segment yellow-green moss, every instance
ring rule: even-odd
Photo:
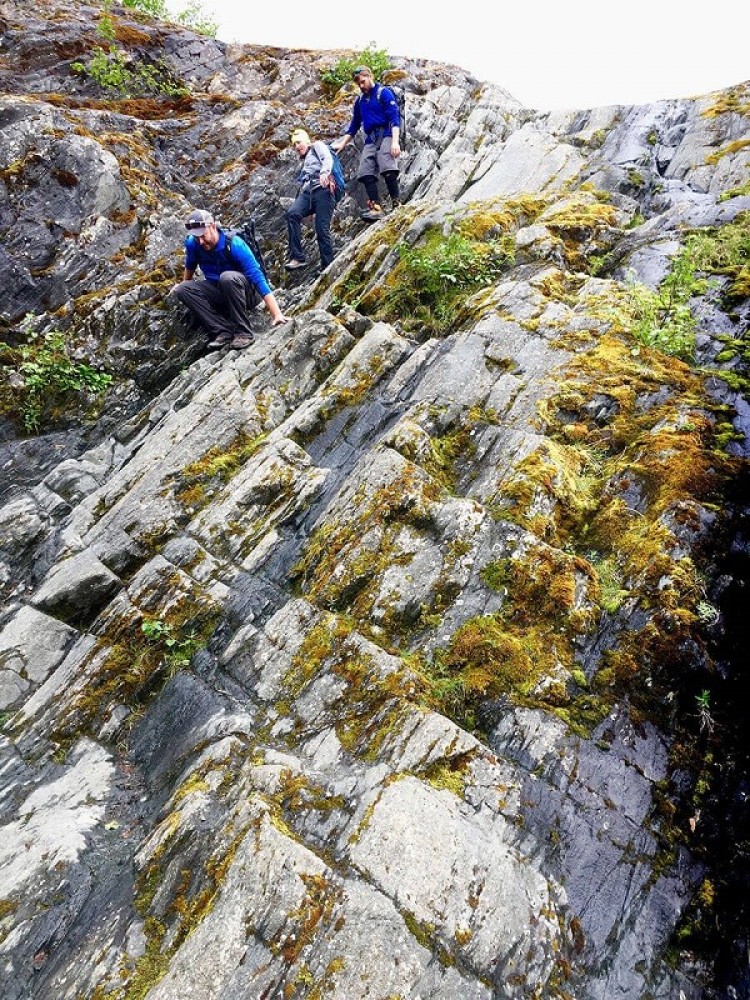
[[[150,700],[175,671],[188,665],[194,654],[205,645],[221,617],[221,609],[208,599],[181,594],[159,621],[164,627],[160,634],[148,639],[142,628],[144,620],[139,616],[123,619],[110,624],[89,655],[91,661],[100,660],[95,672],[65,710],[54,732],[55,740],[65,746],[85,732],[94,732],[111,708],[118,704],[127,704],[134,708]]]
[[[412,556],[398,551],[397,540],[404,525],[417,525],[430,521],[429,507],[440,495],[442,487],[428,479],[414,466],[407,468],[391,482],[377,489],[369,501],[355,496],[351,516],[341,525],[328,522],[314,533],[302,557],[292,569],[291,575],[300,593],[315,604],[332,610],[345,611],[360,625],[365,626],[380,588],[383,572],[396,563],[408,564]]]
[[[268,435],[262,434],[252,437],[241,431],[228,445],[210,449],[203,457],[189,464],[177,474],[173,486],[176,498],[186,507],[196,511],[210,501],[209,489],[228,483],[240,470],[244,465],[262,446]]]
[[[438,790],[446,790],[460,798],[463,794],[468,769],[475,753],[471,751],[458,756],[436,761],[418,774],[420,778]]]
[[[726,114],[737,114],[745,116],[750,115],[750,90],[746,83],[722,93],[711,106],[702,112],[703,116],[711,118]]]
[[[419,920],[413,913],[407,911],[402,914],[405,924],[412,935],[421,946],[433,953],[440,963],[447,968],[455,965],[455,959],[436,937],[436,927],[433,923]]]
[[[707,155],[705,163],[714,165],[727,155],[732,155],[744,149],[750,147],[750,138],[731,141],[712,154]]]

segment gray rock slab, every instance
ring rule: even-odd
[[[0,632],[0,710],[6,709],[17,703],[19,696],[43,682],[62,660],[68,647],[76,636],[76,632],[57,619],[44,614],[30,607],[22,607],[6,624]]]
[[[31,598],[31,602],[39,609],[75,623],[89,622],[122,586],[121,580],[101,562],[89,548],[55,565]]]

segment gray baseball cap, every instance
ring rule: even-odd
[[[204,234],[208,226],[214,223],[214,218],[212,214],[205,210],[196,209],[192,211],[185,223],[186,228],[190,234],[198,237]]]

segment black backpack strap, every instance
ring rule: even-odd
[[[232,252],[232,240],[233,236],[226,232],[225,233],[225,244],[222,251],[223,252],[228,263],[236,263],[233,257]]]

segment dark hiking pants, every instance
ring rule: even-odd
[[[175,289],[175,294],[179,301],[189,309],[213,338],[219,335],[235,336],[240,334],[252,336],[253,332],[248,316],[248,310],[256,304],[258,296],[254,288],[241,272],[233,271],[226,271],[221,274],[218,282],[203,280],[182,281]]]
[[[334,250],[330,227],[335,205],[334,195],[328,190],[320,187],[311,190],[306,190],[301,192],[286,212],[290,259],[306,260],[301,238],[301,224],[303,219],[311,214],[315,216],[315,229],[322,269],[326,268],[334,258]]]

